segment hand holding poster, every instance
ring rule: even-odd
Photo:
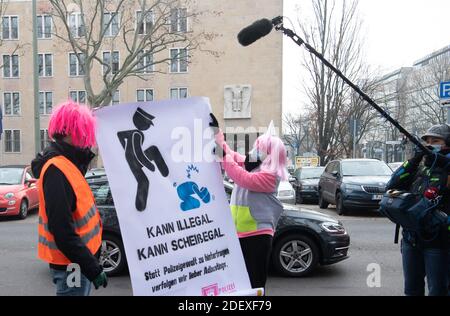
[[[175,100],[146,103],[126,104],[102,109],[96,112],[98,123],[97,140],[107,174],[119,220],[132,282],[134,295],[227,295],[249,291],[251,287],[225,193],[219,165],[213,156],[214,140],[213,130],[209,126],[211,108],[207,98],[192,98],[185,100]]]

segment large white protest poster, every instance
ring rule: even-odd
[[[98,123],[97,140],[110,185],[125,247],[134,295],[175,295],[180,296],[227,295],[249,290],[251,287],[224,190],[219,164],[215,162],[212,150],[214,146],[213,131],[209,126],[211,109],[207,98],[191,98],[191,99],[117,105],[96,111]]]

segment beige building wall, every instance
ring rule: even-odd
[[[149,74],[146,81],[131,76],[119,87],[121,103],[136,102],[136,89],[150,88],[154,90],[156,100],[170,99],[170,88],[185,87],[189,89],[189,96],[206,96],[210,98],[213,111],[219,120],[223,129],[241,127],[243,131],[251,126],[257,129],[267,127],[272,119],[277,127],[281,127],[282,115],[282,34],[274,32],[249,47],[241,47],[237,40],[237,35],[241,29],[263,17],[272,18],[283,13],[282,0],[247,0],[236,1],[202,0],[196,2],[200,11],[219,11],[221,14],[206,14],[200,18],[200,23],[194,26],[193,32],[211,31],[221,35],[205,47],[222,53],[221,57],[217,58],[195,50],[187,74]],[[17,15],[19,19],[19,41],[4,41],[0,49],[2,54],[9,54],[17,44],[25,45],[20,54],[20,74],[18,79],[4,79],[1,70],[0,83],[0,98],[3,108],[3,93],[7,91],[19,91],[21,96],[21,112],[19,116],[3,118],[3,129],[19,129],[21,133],[21,153],[5,153],[5,133],[2,137],[0,164],[28,164],[34,157],[34,118],[32,64],[32,24],[31,1],[16,1],[9,2],[5,15]],[[84,90],[83,77],[69,77],[69,58],[70,48],[54,37],[50,39],[42,39],[38,41],[39,53],[53,53],[53,76],[49,78],[39,78],[40,90],[53,92],[53,106],[68,99],[69,90]],[[251,107],[251,119],[224,119],[224,87],[235,84],[252,86]],[[49,7],[48,1],[38,1],[38,14],[45,12]],[[126,58],[126,51],[118,42],[114,50],[119,50],[121,62]],[[42,129],[47,128],[49,116],[44,114],[40,119]],[[101,86],[101,67],[98,65],[98,82],[97,87]],[[157,69],[168,72],[168,65],[156,65]],[[245,145],[239,141],[239,151],[245,151]],[[228,140],[233,144],[233,137],[228,135]],[[169,55],[168,49],[164,54]]]

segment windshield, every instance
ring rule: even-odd
[[[22,180],[23,173],[23,169],[15,168],[0,168],[0,185],[14,185],[21,184]]]
[[[391,176],[393,172],[384,162],[378,161],[343,161],[342,164],[343,176]]]
[[[310,169],[303,169],[301,172],[300,179],[304,180],[307,179],[316,179],[320,178],[325,168],[312,168]]]

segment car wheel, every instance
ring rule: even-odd
[[[107,234],[103,236],[100,259],[100,264],[103,268],[104,272],[109,276],[113,276],[118,275],[123,272],[126,266],[126,262],[125,253],[122,240],[113,235]]]
[[[319,251],[316,243],[309,238],[300,234],[293,235],[290,235],[283,238],[274,245],[274,250],[272,253],[272,259],[274,267],[280,274],[289,277],[304,277],[311,273],[317,266],[319,261]]]
[[[28,213],[28,202],[26,200],[22,200],[19,211],[18,218],[22,220],[27,218]]]
[[[338,215],[344,216],[347,212],[347,209],[344,207],[342,195],[339,191],[336,196],[336,208]]]
[[[323,198],[321,191],[319,189],[319,199],[318,201],[320,210],[321,209],[327,209],[329,205],[330,204],[326,202]]]

